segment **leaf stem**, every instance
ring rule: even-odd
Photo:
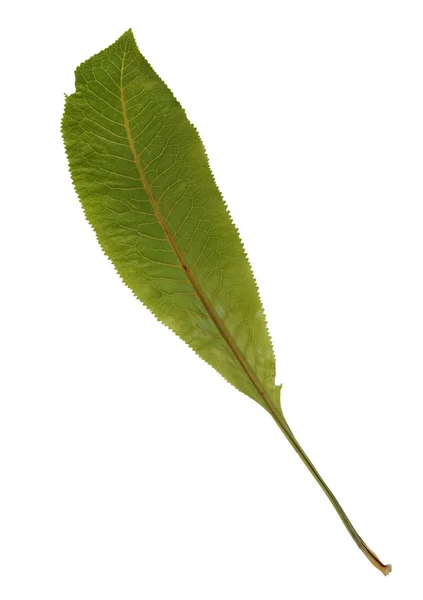
[[[296,439],[284,417],[273,412],[273,418],[305,465],[326,495],[335,509],[352,538],[360,549],[372,564],[386,576],[391,572],[392,568],[390,564],[384,565],[378,557],[366,544],[353,526],[342,507],[315,467]]]

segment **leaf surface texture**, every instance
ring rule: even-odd
[[[178,101],[140,53],[130,30],[112,45],[79,66],[76,71],[76,92],[67,98],[62,128],[72,179],[88,220],[95,230],[99,243],[112,262],[123,281],[149,309],[231,384],[272,412],[280,412],[280,386],[275,386],[275,360],[257,287],[241,241],[212,175],[202,142]]]

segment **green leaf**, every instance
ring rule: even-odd
[[[88,220],[94,229],[100,244],[124,282],[155,315],[236,388],[259,403],[268,411],[329,499],[355,542],[371,562],[386,575],[392,567],[383,564],[358,535],[339,503],[295,438],[283,415],[280,404],[280,386],[275,385],[275,360],[257,287],[239,236],[212,176],[201,140],[177,100],[139,52],[130,29],[111,46],[80,65],[76,71],[76,92],[67,98],[62,128],[72,179]]]
[[[280,387],[275,385],[275,360],[256,284],[240,239],[210,170],[204,148],[196,130],[171,92],[138,51],[132,32],[128,31],[112,45],[79,66],[76,71],[76,92],[67,98],[63,124],[63,133],[73,181],[88,220],[91,224],[104,251],[111,259],[123,281],[156,317],[181,337],[200,356],[234,386],[269,410],[280,412]]]

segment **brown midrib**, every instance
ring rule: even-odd
[[[129,145],[144,189],[152,205],[155,215],[161,226],[182,268],[186,274],[196,294],[220,333],[227,344],[270,411],[274,418],[278,419],[278,415],[272,405],[268,396],[246,360],[242,353],[237,346],[232,337],[204,293],[191,270],[171,233],[165,220],[160,211],[149,184],[133,139],[128,118],[124,94],[124,89],[121,77],[120,94],[124,125]]]

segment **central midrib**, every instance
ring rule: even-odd
[[[123,79],[124,55],[122,61],[122,65],[120,87],[120,97],[122,109],[124,125],[128,141],[141,182],[154,210],[155,215],[163,230],[169,243],[173,250],[182,268],[186,274],[197,296],[203,305],[206,311],[258,393],[265,403],[274,418],[279,421],[279,417],[268,396],[258,379],[222,321],[205,295],[200,285],[193,274],[168,227],[166,221],[161,213],[148,181],[133,139],[127,113],[124,92]]]

